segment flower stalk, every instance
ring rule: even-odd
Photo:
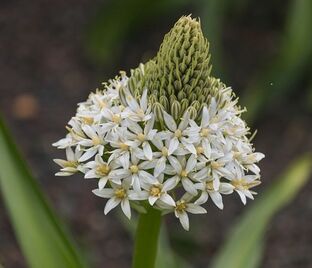
[[[135,241],[135,246],[133,255],[133,259],[132,268],[154,268],[157,255],[158,241],[159,234],[161,223],[161,212],[149,206],[146,205],[147,213],[141,213],[139,216],[139,220],[136,232]]]

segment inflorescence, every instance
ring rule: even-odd
[[[202,36],[199,22],[189,17],[182,17],[166,37],[156,58],[132,71],[130,78],[124,73],[104,84],[104,88],[90,94],[86,101],[78,104],[76,115],[69,121],[66,137],[53,144],[57,148],[66,150],[66,160],[57,159],[53,160],[62,168],[56,175],[69,176],[78,172],[83,173],[86,179],[98,179],[98,188],[92,191],[98,196],[108,199],[104,210],[105,214],[120,204],[123,212],[130,220],[131,214],[131,207],[143,212],[147,205],[166,213],[173,212],[185,229],[189,229],[188,213],[199,214],[207,213],[203,206],[208,202],[209,197],[218,208],[223,209],[222,196],[236,192],[245,205],[247,198],[253,199],[255,192],[251,189],[260,183],[260,170],[256,163],[265,156],[255,151],[249,138],[250,132],[245,122],[241,119],[241,115],[245,110],[240,108],[231,89],[210,75],[208,43]],[[171,52],[165,54],[166,49]]]

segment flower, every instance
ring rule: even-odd
[[[186,194],[179,200],[176,203],[174,210],[175,215],[179,220],[184,229],[188,231],[189,229],[189,220],[187,212],[189,213],[196,214],[203,214],[207,213],[206,209],[196,204],[190,202],[190,200],[192,197]]]
[[[140,212],[145,206],[150,206],[165,213],[173,213],[179,220],[184,229],[189,230],[189,220],[188,213],[197,214],[207,213],[204,207],[210,200],[220,209],[224,209],[223,196],[236,192],[244,204],[256,194],[252,189],[260,183],[260,170],[258,163],[265,155],[256,151],[250,140],[250,130],[240,115],[246,111],[238,106],[238,101],[231,89],[210,75],[210,69],[208,43],[201,31],[199,22],[188,17],[182,17],[164,39],[163,43],[155,58],[131,72],[129,78],[125,72],[103,84],[103,87],[90,94],[86,101],[79,103],[76,114],[69,120],[65,137],[52,145],[66,151],[66,160],[54,159],[61,169],[56,175],[61,176],[69,176],[78,172],[83,173],[86,179],[96,179],[98,183],[93,193],[108,200],[104,210],[105,215],[120,204],[123,212],[127,217],[131,217],[130,205]]]
[[[61,171],[56,173],[55,175],[58,176],[69,176],[74,174],[79,171],[82,171],[83,169],[78,160],[83,152],[80,151],[76,148],[75,152],[73,151],[71,147],[67,147],[66,150],[66,156],[67,160],[59,159],[54,159],[54,162],[60,166],[62,167]]]

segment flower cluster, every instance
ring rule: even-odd
[[[98,187],[92,192],[98,196],[108,199],[104,210],[105,214],[120,204],[122,210],[127,217],[131,218],[131,208],[142,208],[149,205],[166,213],[173,212],[180,221],[184,229],[189,230],[188,213],[203,214],[207,211],[203,206],[210,198],[218,208],[223,209],[222,196],[236,192],[245,205],[247,198],[253,199],[255,193],[250,189],[260,183],[260,177],[257,162],[265,156],[261,153],[254,152],[252,145],[247,137],[249,130],[240,116],[243,111],[237,105],[237,100],[233,98],[231,91],[220,88],[222,98],[211,97],[209,103],[203,106],[198,117],[193,118],[188,110],[177,120],[165,110],[162,111],[162,121],[158,120],[148,98],[149,90],[145,88],[140,96],[132,96],[128,85],[129,78],[123,74],[105,85],[105,89],[91,93],[86,101],[79,104],[76,115],[69,121],[67,129],[68,133],[65,138],[53,144],[57,148],[66,150],[66,160],[55,159],[56,163],[61,166],[61,170],[55,175],[62,176],[68,176],[78,172],[83,173],[86,179],[98,179]]]

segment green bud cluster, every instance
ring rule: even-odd
[[[224,85],[220,80],[210,76],[211,69],[209,49],[209,44],[202,32],[199,20],[193,19],[189,16],[183,16],[177,22],[171,30],[166,34],[158,52],[155,58],[131,71],[131,76],[129,80],[129,87],[131,92],[134,96],[139,98],[145,88],[148,88],[149,101],[152,105],[157,118],[160,123],[163,119],[161,110],[165,110],[169,113],[178,121],[187,109],[190,113],[192,119],[199,119],[203,105],[208,105],[212,96],[219,100],[218,104],[223,105],[221,99],[221,93],[228,92],[231,96],[231,90]]]

